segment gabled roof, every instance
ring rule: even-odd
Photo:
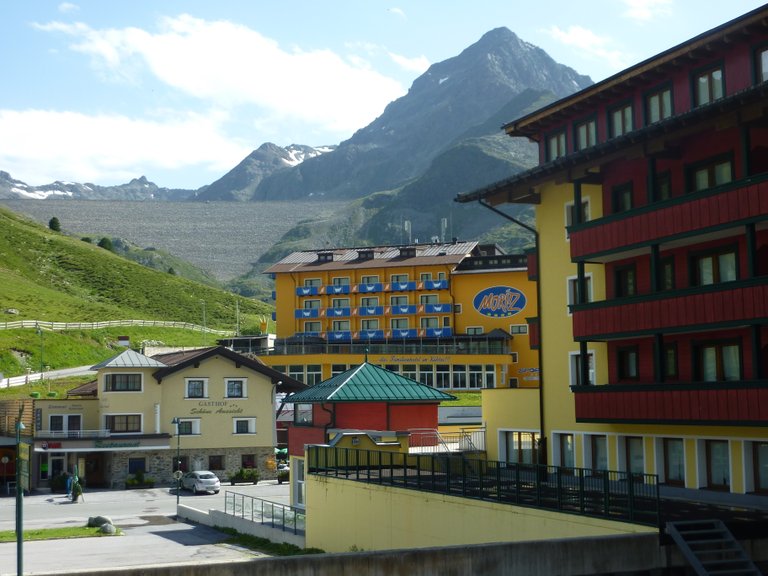
[[[95,380],[83,384],[66,392],[68,397],[73,396],[97,396],[98,382]]]
[[[160,383],[164,377],[215,356],[220,356],[229,360],[238,366],[243,366],[270,378],[273,384],[278,384],[277,392],[299,392],[306,388],[305,384],[264,364],[258,359],[240,354],[222,346],[189,350],[156,355],[152,358],[161,363],[162,368],[154,372],[153,376]]]
[[[416,381],[367,362],[360,365],[285,399],[292,403],[351,402],[407,402],[419,401],[433,403],[456,398],[451,395]]]
[[[91,370],[96,370],[108,368],[161,368],[167,366],[162,361],[148,357],[140,353],[133,350],[128,349],[115,356],[91,367]]]

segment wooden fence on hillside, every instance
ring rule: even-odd
[[[233,335],[234,331],[217,330],[191,323],[171,321],[149,320],[118,320],[99,322],[54,322],[30,320],[0,323],[0,330],[23,329],[39,329],[53,331],[76,330],[91,330],[115,327],[128,326],[151,327],[177,328],[198,331],[225,336]]]

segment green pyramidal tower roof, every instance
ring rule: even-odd
[[[291,396],[286,400],[292,403],[347,402],[382,402],[413,401],[436,402],[455,399],[454,396],[372,364],[365,362],[360,365]]]

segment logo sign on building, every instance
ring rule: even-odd
[[[476,311],[483,315],[491,317],[509,317],[518,313],[524,309],[526,304],[526,298],[522,291],[515,288],[507,286],[493,286],[480,291],[475,297],[473,301],[473,305]]]

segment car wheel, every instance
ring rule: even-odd
[[[217,494],[219,493],[219,490],[216,490],[212,493]]]
[[[193,487],[193,493],[196,495],[200,493],[200,492],[197,485],[195,484]]]

